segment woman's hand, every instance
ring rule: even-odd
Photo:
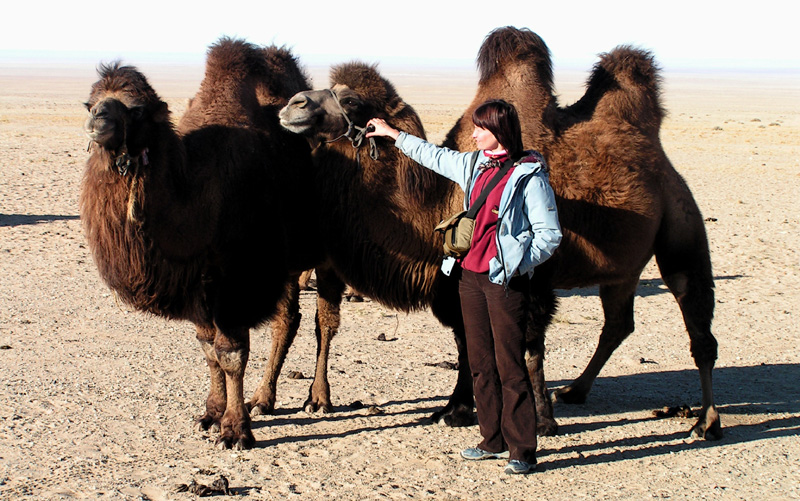
[[[367,131],[366,137],[380,136],[389,137],[396,140],[399,135],[400,131],[389,126],[383,119],[377,118],[373,118],[367,122]],[[370,131],[370,125],[374,129]]]

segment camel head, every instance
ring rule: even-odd
[[[169,124],[169,111],[166,103],[161,100],[141,73],[135,68],[114,63],[110,65],[101,65],[98,71],[100,78],[92,87],[89,99],[85,104],[89,114],[83,127],[91,141],[90,147],[95,146],[110,156],[110,167],[115,167],[124,175],[132,160],[140,158],[146,151],[151,139],[154,124]]]
[[[362,132],[368,120],[374,117],[381,117],[392,123],[393,118],[404,119],[406,110],[412,110],[398,95],[392,84],[380,76],[374,65],[352,62],[333,67],[331,71],[331,85],[330,89],[300,92],[294,95],[279,114],[282,126],[290,131],[323,141],[334,141],[344,136],[352,140]]]

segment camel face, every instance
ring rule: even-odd
[[[279,113],[281,125],[290,131],[308,136],[315,136],[328,141],[333,140],[347,133],[351,123],[362,128],[370,116],[370,108],[359,96],[356,92],[345,86],[339,85],[330,90],[322,90],[301,92],[292,97],[289,102]]]
[[[122,146],[126,136],[126,131],[133,122],[141,120],[143,108],[139,106],[128,108],[120,101],[114,98],[105,98],[89,108],[89,115],[84,124],[84,130],[90,139],[105,150],[116,151]]]
[[[148,84],[146,78],[137,70],[131,67],[117,65],[101,66],[99,71],[100,80],[93,85],[89,100],[85,104],[89,115],[84,124],[84,130],[93,143],[108,152],[115,154],[126,153],[137,156],[147,147],[148,137],[154,124],[167,122],[169,118],[168,107]]]

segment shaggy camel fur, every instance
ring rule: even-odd
[[[461,333],[455,336],[459,343],[463,341],[463,325],[458,304],[457,283],[438,272],[441,259],[440,245],[433,239],[432,230],[452,204],[443,204],[442,200],[452,198],[450,182],[422,168],[388,144],[377,143],[377,161],[370,156],[363,133],[349,124],[363,125],[374,116],[389,117],[404,130],[424,137],[424,131],[416,112],[398,96],[393,86],[379,75],[374,67],[357,63],[336,66],[331,72],[332,92],[328,90],[303,92],[297,95],[281,113],[282,124],[290,130],[306,134],[315,148],[316,176],[312,179],[321,205],[327,209],[321,213],[324,240],[333,272],[317,276],[319,293],[326,298],[326,315],[318,316],[318,349],[317,370],[306,408],[331,410],[330,391],[327,379],[327,355],[331,341],[338,327],[338,307],[343,287],[340,276],[361,293],[387,306],[406,311],[429,307],[442,323]],[[472,422],[472,393],[470,376],[467,369],[459,374],[458,392],[446,408],[435,416],[454,426]],[[461,366],[467,367],[466,359],[460,357]],[[364,148],[353,148],[363,142]]]
[[[532,286],[542,291],[541,309],[534,312],[533,331],[529,333],[529,365],[540,414],[547,423],[552,415],[542,368],[545,331],[556,308],[555,297],[544,290],[573,288],[598,284],[605,320],[595,354],[582,374],[571,384],[554,392],[552,399],[569,403],[584,403],[594,381],[611,354],[634,329],[634,296],[642,270],[654,254],[662,277],[679,304],[691,342],[691,351],[699,370],[702,393],[702,410],[691,434],[714,440],[723,436],[712,393],[712,372],[717,354],[717,343],[711,331],[714,305],[714,287],[708,243],[702,215],[686,183],[670,163],[658,137],[664,113],[660,99],[660,75],[651,53],[624,45],[600,56],[587,82],[585,95],[572,106],[560,107],[554,94],[550,52],[542,39],[530,30],[505,27],[489,33],[477,56],[480,73],[479,88],[472,103],[442,144],[455,149],[473,148],[471,112],[488,98],[502,98],[518,106],[525,146],[543,152],[550,165],[550,180],[556,195],[564,238],[556,254],[538,271]]]
[[[551,434],[558,431],[546,393],[542,364],[544,333],[557,307],[553,290],[601,283],[601,295],[607,319],[596,354],[584,373],[573,385],[556,393],[564,400],[583,400],[604,362],[633,328],[633,296],[641,271],[655,251],[664,279],[680,303],[689,331],[703,386],[703,409],[691,433],[711,439],[720,438],[721,430],[711,391],[711,373],[716,355],[716,343],[710,331],[713,303],[713,286],[707,242],[700,213],[684,182],[669,163],[657,137],[661,118],[657,74],[651,55],[625,46],[602,57],[589,80],[585,97],[567,109],[557,107],[552,91],[552,73],[548,50],[539,37],[529,31],[506,28],[490,33],[481,49],[479,60],[482,76],[477,98],[448,136],[445,145],[468,150],[475,146],[467,138],[472,108],[489,97],[503,97],[519,106],[526,146],[542,151],[550,160],[552,185],[559,198],[559,214],[567,236],[553,259],[537,271],[531,285],[534,298],[528,344],[529,367],[537,398],[538,433]],[[349,232],[330,235],[333,265],[340,276],[383,304],[404,310],[429,305],[443,324],[453,326],[459,353],[459,378],[448,405],[433,416],[455,426],[472,422],[472,389],[454,284],[438,272],[441,242],[430,230],[444,216],[461,208],[463,194],[455,185],[406,160],[388,141],[377,141],[378,161],[341,139],[373,117],[383,118],[394,127],[422,137],[422,129],[415,114],[373,67],[354,63],[332,69],[330,90],[301,92],[280,113],[281,123],[290,130],[307,135],[316,148],[313,155],[323,179],[316,185],[335,187],[336,194],[322,194],[322,203],[334,208],[325,227],[347,228]]]
[[[168,108],[138,70],[118,64],[101,66],[87,104],[89,115],[84,129],[92,140],[92,152],[86,167],[80,202],[87,239],[102,278],[123,301],[140,310],[168,318],[193,322],[210,370],[211,382],[205,414],[197,420],[202,428],[220,427],[219,447],[248,448],[254,445],[248,410],[243,397],[243,377],[249,354],[249,329],[269,319],[292,280],[289,276],[315,265],[320,256],[310,254],[304,246],[291,247],[293,226],[313,219],[294,205],[305,169],[313,169],[307,143],[279,128],[274,112],[276,103],[265,105],[257,117],[234,114],[237,100],[262,101],[274,89],[256,84],[272,78],[286,81],[279,68],[265,68],[266,54],[252,47],[225,39],[209,50],[207,74],[198,98],[194,99],[190,116],[204,117],[179,135],[173,129]],[[237,89],[238,96],[212,104],[204,99],[209,89]],[[215,68],[226,68],[224,86],[216,79]],[[242,71],[231,78],[233,67]]]

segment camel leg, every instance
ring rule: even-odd
[[[558,426],[554,418],[552,402],[548,396],[543,364],[545,356],[545,337],[546,329],[550,324],[557,307],[557,302],[553,290],[545,286],[544,281],[534,280],[531,289],[531,302],[526,340],[526,361],[535,401],[537,423],[536,427],[537,435],[544,436],[551,436],[557,434]]]
[[[555,390],[552,395],[552,401],[573,404],[584,403],[591,388],[602,368],[614,352],[620,345],[634,330],[634,313],[633,308],[635,291],[638,284],[638,277],[624,283],[612,285],[601,285],[599,291],[604,313],[605,321],[595,353],[581,375],[569,385]]]
[[[348,285],[344,292],[344,297],[347,302],[364,302],[364,297],[358,291],[351,286]]]
[[[304,405],[304,409],[310,413],[318,411],[325,413],[332,412],[333,408],[330,395],[330,388],[327,376],[331,341],[338,331],[340,323],[340,306],[345,285],[343,281],[330,268],[317,268],[317,285],[318,295],[315,332],[317,343],[317,354],[314,380],[309,391],[309,396]]]
[[[452,328],[457,349],[458,374],[455,388],[446,406],[432,415],[430,419],[435,423],[442,423],[452,427],[470,426],[475,423],[473,384],[468,358],[465,333],[458,290],[458,278],[440,276],[437,286],[440,290],[435,293],[431,306],[431,311],[442,324]]]
[[[710,278],[710,273],[686,272],[665,273],[664,267],[660,265],[662,272],[662,277],[679,304],[690,339],[691,352],[699,371],[702,393],[702,406],[698,420],[690,432],[692,437],[713,440],[721,439],[723,435],[719,415],[714,404],[712,384],[712,372],[717,356],[718,343],[711,332],[711,322],[713,317],[714,299],[713,282]]]
[[[210,380],[211,382],[209,392],[206,402],[206,410],[205,414],[195,419],[199,430],[204,431],[211,429],[213,431],[219,431],[221,419],[225,410],[227,400],[226,395],[225,374],[217,361],[214,345],[216,330],[212,327],[196,325],[197,336],[196,336],[201,345],[210,373]]]
[[[311,284],[311,278],[314,271],[313,269],[309,269],[301,273],[301,274],[298,280],[299,286],[301,291],[309,290],[314,288]]]
[[[220,436],[216,442],[217,446],[223,449],[233,448],[239,450],[253,448],[255,440],[251,430],[251,423],[248,411],[244,401],[243,386],[243,378],[249,355],[249,328],[231,328],[224,331],[218,328],[214,343],[214,350],[219,366],[225,374],[225,391],[227,398],[225,410],[220,422]]]
[[[300,312],[299,301],[300,286],[296,277],[292,276],[289,280],[284,297],[280,300],[277,311],[271,321],[271,332],[272,340],[269,360],[262,379],[247,406],[252,416],[271,414],[274,410],[276,399],[277,381],[289,350],[297,334],[302,316]]]

